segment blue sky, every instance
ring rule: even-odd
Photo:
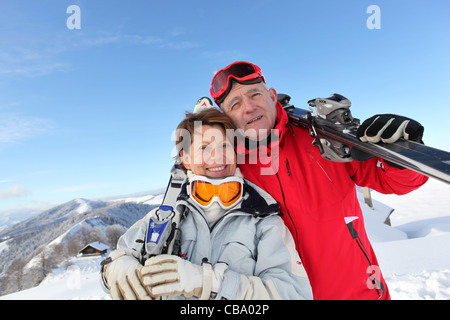
[[[29,1],[0,1],[0,215],[31,208],[46,208],[78,197],[95,198],[163,188],[168,182],[173,146],[172,133],[186,111],[191,110],[197,99],[209,94],[210,81],[215,71],[237,60],[252,61],[261,67],[271,87],[292,96],[291,103],[305,108],[307,100],[337,92],[351,99],[354,116],[364,119],[376,113],[397,113],[416,119],[425,126],[425,143],[449,151],[450,85],[450,4],[449,0],[407,1],[356,0],[336,1],[233,0],[223,1],[145,1],[55,0]],[[366,11],[371,4],[380,7],[381,29],[369,29],[365,23],[371,14]],[[80,6],[81,29],[68,29],[66,22],[72,14],[65,12],[70,5]]]

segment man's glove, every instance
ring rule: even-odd
[[[376,115],[363,122],[359,127],[357,131],[357,137],[362,141],[376,143],[381,141],[385,143],[393,143],[401,138],[408,140],[422,143],[422,138],[424,130],[423,126],[415,120],[401,116],[390,114],[384,114],[380,115]]]
[[[192,263],[177,256],[171,255],[158,255],[147,260],[144,267],[141,270],[141,277],[144,285],[146,286],[152,297],[163,296],[169,295],[174,296],[184,295],[185,297],[189,298],[194,296],[203,300],[209,299],[212,292],[218,293],[223,279],[224,273],[228,266],[224,263],[218,263],[212,268],[211,264],[204,262],[201,266]]]
[[[409,118],[392,114],[382,114],[380,115],[376,115],[364,121],[359,127],[356,134],[359,139],[364,142],[369,142],[376,143],[380,142],[389,143],[393,143],[401,138],[416,142],[423,143],[422,139],[424,130],[423,126],[416,121]],[[364,161],[374,157],[373,156],[356,148],[352,148],[351,153],[353,159],[359,161]],[[385,161],[390,165],[397,168],[403,168],[388,161]]]
[[[105,264],[103,274],[110,291],[111,298],[114,300],[151,300],[151,298],[142,284],[139,278],[139,272],[142,266],[136,258],[126,254],[116,257],[112,253],[112,262]]]

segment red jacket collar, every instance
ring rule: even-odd
[[[279,130],[280,138],[281,139],[286,131],[289,120],[288,116],[286,112],[279,101],[276,105],[277,113],[277,117],[275,127],[274,129],[278,129]]]

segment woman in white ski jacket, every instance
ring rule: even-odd
[[[181,247],[180,256],[162,254],[147,259],[144,266],[139,262],[144,260],[144,247],[151,216],[158,210],[153,210],[129,229],[119,240],[117,250],[110,254],[110,263],[105,265],[103,273],[105,285],[109,288],[113,299],[147,299],[151,297],[162,297],[168,299],[184,299],[188,298],[213,299],[312,299],[312,292],[302,263],[295,248],[293,238],[279,215],[278,205],[270,195],[255,185],[243,179],[236,165],[235,156],[231,159],[226,159],[225,151],[218,154],[218,150],[226,151],[230,146],[230,142],[226,135],[227,117],[218,110],[213,109],[190,115],[181,123],[189,129],[189,121],[202,121],[201,132],[192,132],[193,140],[201,139],[200,149],[205,156],[205,150],[209,148],[210,160],[215,157],[214,162],[204,158],[201,164],[194,161],[195,148],[191,145],[180,152],[182,168],[188,170],[188,180],[182,187],[176,203],[177,211],[183,213],[179,227],[181,231]],[[209,139],[205,129],[215,129],[222,133],[222,140],[216,134],[214,139]],[[206,192],[212,192],[211,197],[207,196]]]

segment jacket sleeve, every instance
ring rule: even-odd
[[[139,220],[126,231],[119,239],[117,245],[117,250],[132,250],[136,251],[140,253],[142,248],[143,243],[135,240],[145,240],[145,237],[148,226],[148,223],[151,215],[153,214],[154,210],[152,210],[143,218]]]
[[[142,260],[141,252],[143,243],[135,240],[144,240],[148,226],[149,219],[156,209],[154,209],[148,213],[145,217],[139,220],[128,229],[119,239],[117,243],[117,248],[113,250],[105,261],[112,262],[120,258],[125,255],[130,256],[140,261]]]
[[[274,299],[312,299],[312,291],[305,270],[296,250],[294,241],[289,231],[279,216],[271,216],[263,219],[258,223],[256,236],[257,246],[257,254],[254,275],[250,276],[240,274],[228,268],[225,272],[221,289],[218,298],[223,298],[237,300]]]
[[[110,293],[110,289],[105,276],[105,269],[110,264],[117,260],[122,259],[126,259],[130,257],[134,258],[138,261],[142,261],[141,251],[143,243],[136,242],[137,239],[144,239],[150,217],[153,213],[152,209],[145,217],[138,221],[133,225],[120,237],[118,241],[116,250],[113,250],[109,255],[102,263],[102,267],[100,271],[100,282],[101,286],[106,293]]]
[[[415,190],[424,184],[428,179],[428,177],[408,169],[401,169],[393,167],[385,163],[381,158],[373,158],[366,161],[353,161],[346,164],[347,171],[356,184],[362,187],[368,187],[381,193],[403,195]]]

